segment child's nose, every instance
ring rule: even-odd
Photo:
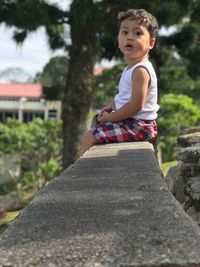
[[[127,39],[128,40],[133,40],[134,38],[132,34],[128,34]]]

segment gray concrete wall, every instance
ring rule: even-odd
[[[15,221],[1,237],[0,242],[0,267],[30,267],[34,266],[43,267],[147,267],[165,266],[172,267],[195,267],[200,266],[200,229],[184,212],[181,207],[168,190],[163,180],[151,145],[145,142],[128,143],[104,145],[94,147],[89,151],[73,165],[43,188],[32,202],[24,211],[20,217]]]

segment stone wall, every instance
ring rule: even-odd
[[[171,191],[178,201],[182,204],[185,211],[189,215],[200,225],[200,128],[195,128],[182,131],[180,135],[177,140],[177,155],[176,155],[178,162],[177,166],[170,169],[165,179]]]
[[[95,146],[87,152],[75,163],[41,189],[37,196],[23,212],[8,228],[0,237],[0,267],[110,267],[200,267],[200,229],[197,225],[185,212],[169,191],[162,177],[152,146],[147,142],[124,143]]]

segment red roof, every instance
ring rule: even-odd
[[[36,98],[41,98],[42,96],[42,86],[39,84],[22,84],[19,83],[15,84],[0,84],[0,97],[19,97]]]
[[[97,76],[98,75],[102,74],[103,71],[107,69],[109,69],[103,66],[98,66],[100,67],[95,67],[93,71],[93,75]]]

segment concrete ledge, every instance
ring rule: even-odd
[[[151,144],[144,142],[115,144],[94,147],[74,164],[42,189],[36,197],[23,213],[8,229],[0,238],[0,267],[7,267],[66,267],[156,267],[160,266],[175,267],[200,267],[200,229],[184,212],[181,207],[168,190],[163,180]]]

